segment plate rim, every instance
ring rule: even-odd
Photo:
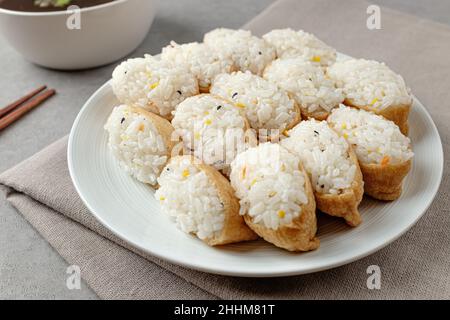
[[[259,271],[245,270],[235,271],[224,268],[220,269],[205,266],[200,263],[196,263],[196,259],[189,261],[173,258],[170,256],[165,256],[128,239],[124,234],[114,228],[96,212],[94,208],[84,196],[75,172],[73,160],[74,134],[83,115],[88,109],[95,98],[110,86],[111,78],[97,89],[84,104],[80,110],[71,128],[68,141],[67,154],[67,158],[69,171],[72,182],[77,192],[84,204],[92,215],[104,226],[116,236],[129,245],[155,257],[168,262],[191,269],[213,274],[242,277],[277,277],[292,276],[313,273],[335,268],[354,262],[370,255],[380,250],[398,239],[414,226],[417,222],[426,212],[434,200],[439,190],[442,181],[444,162],[444,156],[442,142],[438,129],[427,109],[414,94],[412,96],[415,102],[419,104],[423,112],[431,124],[431,129],[436,135],[439,141],[439,171],[438,180],[430,191],[432,195],[428,200],[422,210],[410,223],[403,227],[401,231],[383,238],[383,242],[374,245],[369,250],[365,250],[348,258],[337,261],[325,263],[317,267],[312,267],[305,269],[292,269],[276,271]]]

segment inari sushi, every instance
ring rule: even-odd
[[[257,142],[255,133],[251,130],[247,120],[238,107],[223,98],[209,94],[201,94],[187,99],[180,103],[174,113],[174,117],[172,123],[183,143],[184,149],[184,154],[191,154],[205,163],[221,171],[225,174],[229,174],[229,166],[231,162],[239,152],[243,151]]]
[[[245,72],[246,70],[258,75],[261,75],[264,69],[271,61],[275,59],[275,52],[274,48],[262,39],[252,35],[250,31],[242,30],[235,30],[224,28],[218,28],[206,33],[204,37],[204,43],[217,52],[225,59],[231,59],[238,70]]]
[[[172,135],[174,130],[171,124],[165,119],[142,109],[125,105],[121,105],[114,108],[105,125],[105,129],[109,132],[108,145],[113,154],[119,162],[120,166],[127,172],[138,180],[155,186],[157,183],[157,178],[171,155],[172,150],[175,144],[172,140]]]
[[[219,74],[232,72],[235,68],[231,58],[221,58],[217,52],[211,49],[203,43],[194,42],[180,45],[172,41],[171,44],[162,49],[161,59],[169,62],[173,64],[185,64],[189,66],[190,72],[196,76],[199,83],[199,89],[201,93],[208,93],[213,79]]]
[[[296,31],[288,28],[286,29],[275,29],[264,35],[263,38],[276,49],[277,58],[281,59],[292,58],[300,58],[305,61],[311,62],[322,67],[326,67],[334,63],[336,59],[336,50],[326,44],[315,36],[302,30]]]
[[[259,237],[247,227],[242,216],[239,215],[239,203],[228,180],[215,169],[190,156],[176,156],[170,160],[158,179],[160,187],[155,193],[155,197],[160,202],[162,211],[172,218],[183,232],[194,234],[203,241],[212,246],[257,239]]]
[[[365,193],[377,199],[389,201],[397,199],[401,194],[403,180],[410,170],[413,154],[410,143],[410,139],[402,134],[398,126],[393,122],[373,113],[361,109],[357,109],[341,105],[341,107],[334,110],[328,119],[329,124],[354,147],[360,166],[363,176]]]
[[[231,183],[236,192],[236,196],[240,199],[241,213],[250,228],[267,241],[281,248],[291,251],[306,251],[313,250],[319,247],[319,240],[315,236],[317,231],[316,208],[313,192],[308,176],[302,167],[297,157],[278,144],[268,143],[263,143],[238,155],[231,165]]]
[[[328,69],[328,75],[335,80],[338,86],[343,89],[345,100],[344,104],[376,113],[396,123],[403,134],[408,135],[408,119],[409,113],[412,103],[412,99],[409,88],[406,85],[404,79],[393,71],[383,63],[371,60],[357,59],[349,59],[337,62]]]
[[[198,82],[195,76],[189,71],[188,66],[181,64],[174,65],[168,62],[158,59],[146,54],[144,58],[135,58],[126,60],[114,69],[111,83],[113,91],[119,101],[125,104],[142,108],[157,114],[169,120],[172,118],[172,112],[178,104],[188,97],[195,95],[199,93]]]
[[[248,72],[237,72],[230,74],[223,74],[218,76],[215,80],[211,89],[211,93],[220,96],[234,102],[245,114],[252,128],[259,132],[260,135],[266,131],[265,135],[271,135],[272,131],[278,132],[277,136],[285,130],[291,128],[301,120],[300,110],[294,100],[290,98],[284,90],[280,89],[274,84],[262,78],[247,71]]]
[[[290,58],[286,59],[278,59],[272,62],[266,69],[264,73],[264,78],[276,84],[293,98],[299,106],[304,119],[314,118],[318,120],[325,120],[328,116],[330,111],[344,101],[344,97],[342,93],[342,89],[337,88],[334,81],[326,77],[324,69],[300,58]]]
[[[289,131],[289,137],[281,142],[284,147],[299,157],[305,169],[310,177],[318,209],[330,215],[344,218],[350,226],[356,226],[360,224],[361,220],[358,208],[364,194],[362,176],[356,155],[345,139],[341,137],[332,129],[328,125],[326,121],[317,121],[313,119],[307,121],[303,121]]]

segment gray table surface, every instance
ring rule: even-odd
[[[108,80],[115,64],[96,69],[76,72],[60,72],[43,69],[26,62],[0,38],[0,69],[4,75],[0,79],[0,106],[3,106],[42,84],[46,84],[57,89],[59,94],[0,133],[0,173],[27,158],[69,132],[72,123],[84,102],[101,84]],[[80,290],[69,290],[66,286],[66,269],[68,265],[32,227],[0,195],[0,299],[97,299],[96,294],[83,282]],[[273,0],[160,0],[158,12],[150,32],[141,46],[129,56],[137,56],[147,53],[155,54],[172,39],[178,42],[187,42],[201,40],[203,34],[211,29],[221,26],[237,28],[264,9]],[[372,2],[442,23],[450,24],[450,0],[373,0]]]

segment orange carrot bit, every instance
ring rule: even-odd
[[[388,156],[384,156],[381,161],[381,163],[380,161],[381,166],[385,166],[388,165],[389,161],[390,161],[390,157]]]

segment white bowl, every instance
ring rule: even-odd
[[[113,62],[125,56],[136,48],[144,39],[153,21],[156,10],[155,0],[117,0],[106,4],[80,9],[81,29],[68,29],[67,24],[68,18],[73,14],[65,11],[45,12],[27,12],[6,10],[0,8],[0,32],[16,50],[28,60],[39,65],[50,68],[67,70],[82,69],[100,66]]]

